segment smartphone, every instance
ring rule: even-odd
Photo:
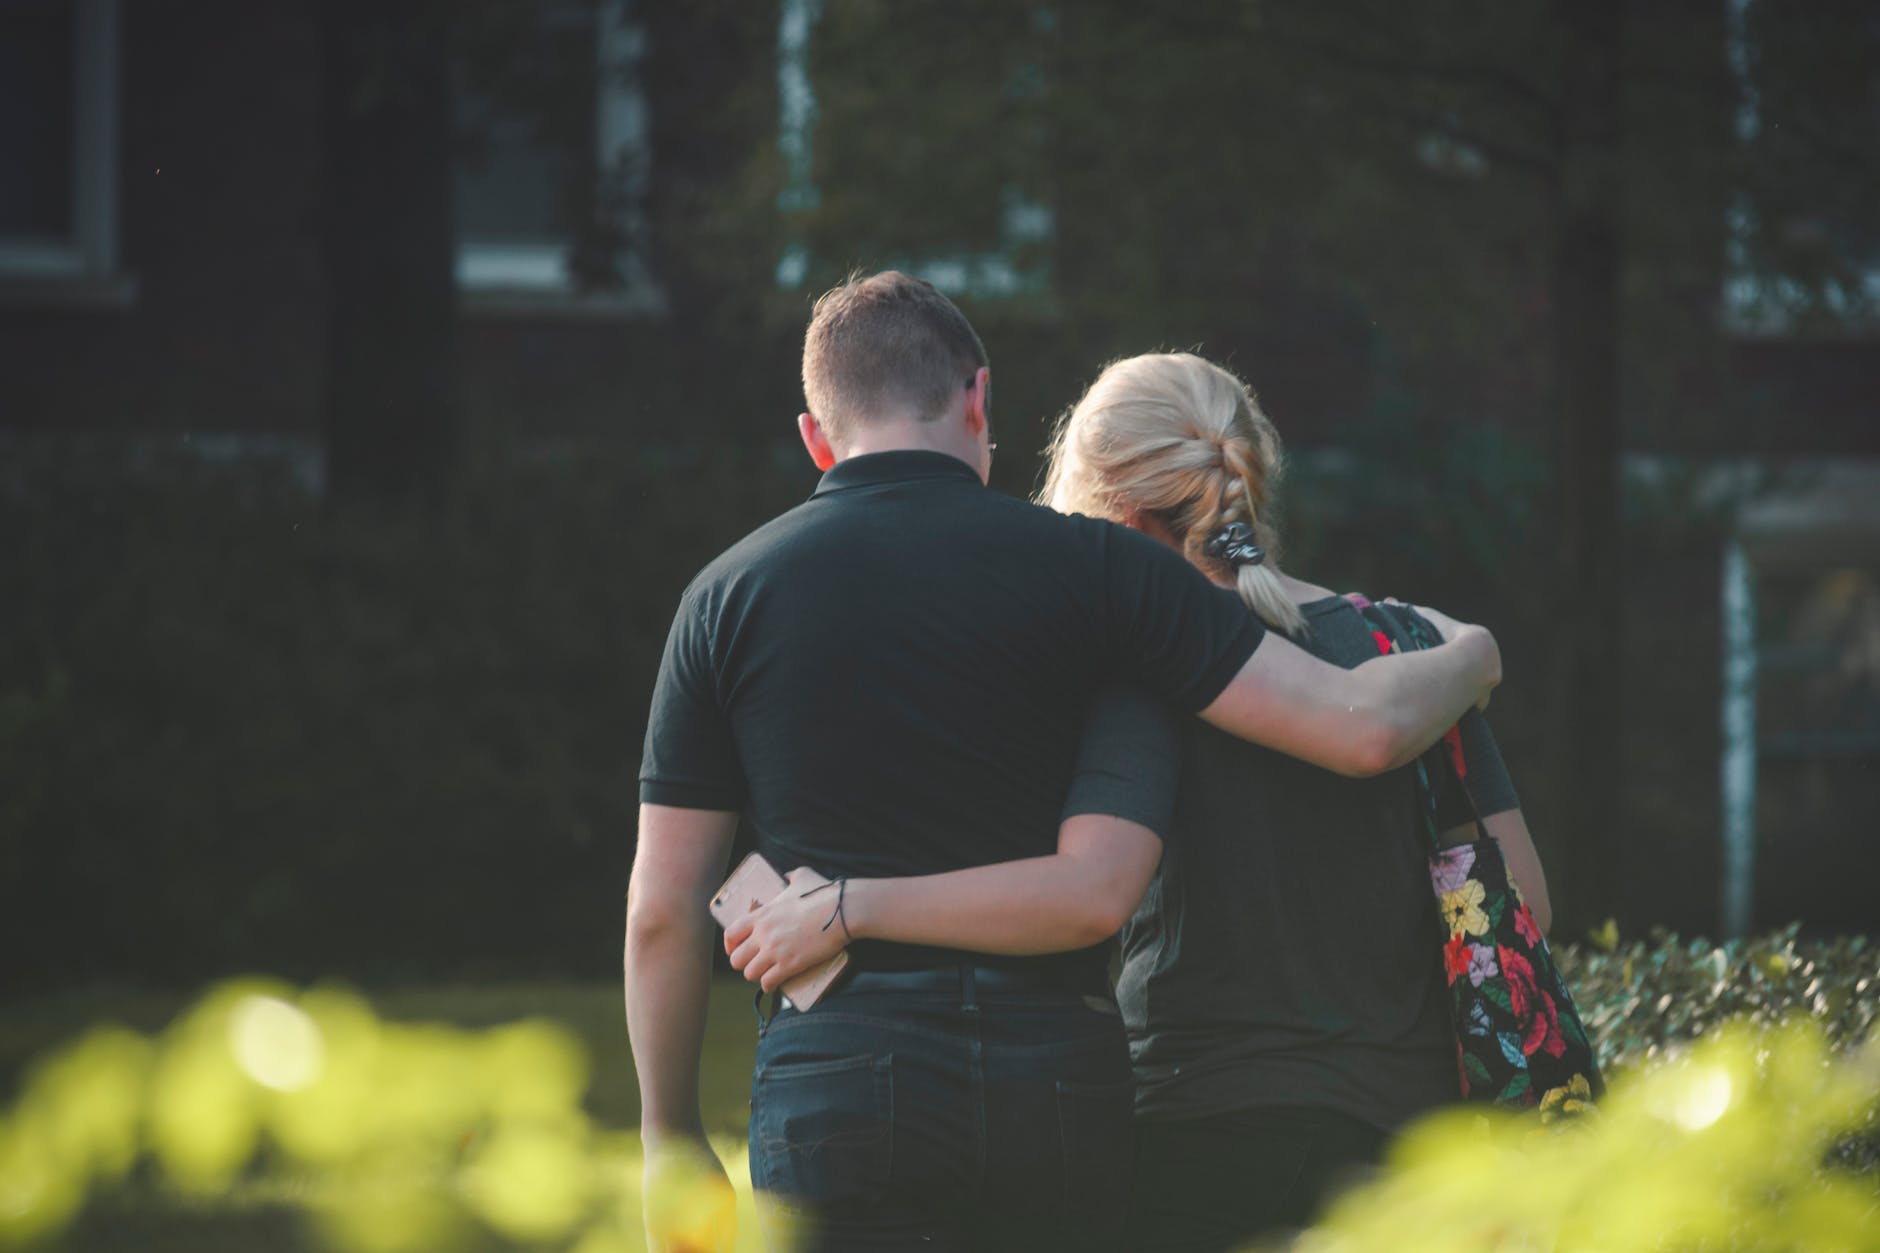
[[[744,915],[755,910],[785,890],[788,885],[783,877],[760,853],[752,852],[743,859],[712,897],[708,906],[712,917],[722,926],[727,927]],[[817,967],[801,973],[785,983],[781,989],[788,1004],[799,1011],[809,1010],[829,990],[849,966],[849,954],[845,948]]]

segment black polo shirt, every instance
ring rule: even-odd
[[[811,499],[755,531],[703,569],[681,598],[656,683],[641,773],[641,799],[658,805],[746,811],[762,853],[782,871],[804,864],[826,875],[892,876],[928,874],[1052,852],[1076,762],[1080,732],[1094,693],[1109,679],[1128,679],[1190,713],[1212,702],[1253,652],[1264,632],[1236,597],[1211,585],[1175,553],[1133,531],[1091,518],[1064,515],[988,490],[965,463],[944,453],[900,451],[851,458],[828,472]],[[857,944],[856,961],[877,967],[936,964],[946,952]]]

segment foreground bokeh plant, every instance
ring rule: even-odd
[[[89,1195],[141,1171],[183,1205],[245,1193],[298,1206],[326,1244],[363,1253],[410,1253],[456,1245],[482,1231],[516,1245],[604,1253],[640,1248],[642,1164],[637,1136],[600,1128],[583,1109],[590,1063],[583,1041],[559,1024],[536,1018],[482,1030],[383,1021],[357,993],[329,984],[301,991],[273,980],[245,979],[218,985],[153,1040],[119,1027],[100,1027],[39,1063],[0,1125],[0,1248],[27,1246],[57,1234],[77,1216]],[[732,1249],[741,1226],[724,1193],[673,1188],[659,1217],[678,1235],[677,1248]],[[723,1144],[720,1155],[741,1163],[740,1145]]]
[[[597,1124],[584,1106],[592,1076],[588,1041],[540,1016],[485,1029],[386,1020],[352,989],[247,978],[216,986],[154,1036],[100,1025],[32,1066],[0,1120],[0,1250],[54,1242],[98,1195],[136,1198],[136,1217],[284,1208],[302,1214],[316,1243],[364,1253],[417,1253],[466,1245],[613,1253],[642,1249],[642,1223],[649,1214],[678,1251],[762,1247],[741,1136],[712,1143],[730,1176],[676,1159],[646,1172],[638,1135]],[[1876,1130],[1880,954],[1862,937],[1805,942],[1792,930],[1720,946],[1666,935],[1628,942],[1613,931],[1600,941],[1559,951],[1614,1088],[1596,1116],[1562,1128],[1468,1109],[1415,1127],[1371,1187],[1347,1196],[1304,1241],[1312,1249],[1786,1250],[1880,1248],[1880,1130]]]
[[[1836,1055],[1817,1026],[1798,1020],[1771,1029],[1742,1020],[1719,1029],[1688,1051],[1630,1071],[1615,1082],[1598,1115],[1552,1128],[1495,1111],[1455,1110],[1427,1119],[1402,1138],[1377,1180],[1337,1201],[1322,1223],[1294,1245],[1303,1252],[1542,1249],[1610,1253],[1664,1249],[1856,1251],[1880,1248],[1880,1191],[1873,1176],[1834,1159],[1833,1149],[1847,1137],[1871,1131],[1880,1090],[1880,1045]]]

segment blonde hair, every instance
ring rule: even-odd
[[[1281,440],[1246,384],[1229,371],[1190,353],[1157,353],[1127,358],[1108,364],[1073,408],[1060,419],[1047,452],[1046,479],[1037,501],[1063,512],[1076,512],[1120,522],[1134,514],[1149,514],[1169,528],[1189,562],[1210,575],[1230,577],[1250,610],[1269,625],[1295,635],[1305,632],[1305,617],[1286,592],[1278,570],[1279,538],[1274,521],[1283,466]],[[1266,561],[1236,566],[1204,552],[1209,538],[1236,520],[1249,523]]]

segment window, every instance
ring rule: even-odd
[[[457,103],[458,154],[454,193],[458,232],[457,277],[470,309],[561,309],[654,313],[665,303],[640,248],[649,153],[645,99],[637,78],[644,34],[631,20],[626,0],[557,0],[536,6],[489,6],[482,20],[467,19],[458,68]]]
[[[1870,886],[1880,869],[1880,845],[1864,837],[1866,818],[1880,801],[1880,465],[1878,462],[1831,460],[1791,463],[1779,482],[1741,507],[1723,565],[1723,731],[1722,808],[1725,930],[1730,935],[1800,917],[1816,928],[1850,931],[1872,929],[1876,912]]]
[[[129,295],[123,284],[112,282],[117,266],[116,186],[118,79],[118,0],[5,0],[0,5],[0,279],[10,287],[25,284],[45,293],[88,288],[105,295]]]
[[[835,279],[854,262],[891,266],[921,276],[953,294],[985,299],[1049,299],[1056,225],[1047,178],[1051,132],[1047,107],[1047,71],[1058,28],[1052,7],[981,0],[956,6],[830,6],[819,0],[781,0],[778,31],[779,146],[787,180],[778,202],[790,239],[776,266],[775,283],[786,290]],[[947,37],[962,29],[976,31],[985,54],[961,63],[935,51],[955,45]],[[933,126],[935,116],[954,120],[947,129]]]
[[[1737,100],[1733,122],[1743,174],[1725,219],[1728,232],[1722,308],[1725,327],[1741,335],[1789,336],[1823,331],[1870,336],[1880,331],[1880,247],[1873,153],[1880,150],[1880,113],[1865,105],[1876,91],[1880,28],[1868,6],[1786,6],[1755,0],[1728,0],[1726,52]]]

